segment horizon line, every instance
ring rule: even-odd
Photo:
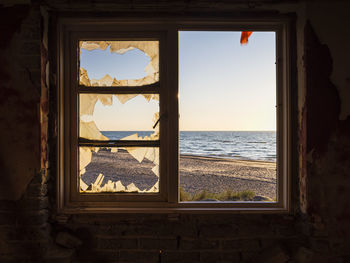
[[[181,133],[182,131],[189,132],[223,132],[228,131],[228,132],[232,131],[243,132],[276,132],[276,130],[179,130]],[[139,131],[146,132],[151,132],[155,130],[102,130],[100,131],[106,132],[110,131],[123,132],[135,132]]]

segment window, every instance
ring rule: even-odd
[[[58,67],[59,71],[58,113],[59,117],[58,158],[58,207],[61,212],[115,212],[224,211],[250,210],[261,211],[285,211],[289,210],[290,122],[289,57],[287,41],[288,37],[288,22],[279,20],[266,20],[252,23],[232,21],[161,22],[119,21],[114,20],[104,21],[85,19],[61,19],[59,23]],[[256,36],[269,36],[270,49],[273,54],[268,60],[269,65],[261,64],[260,69],[270,67],[270,74],[265,72],[255,78],[262,83],[260,77],[267,74],[272,84],[266,89],[258,91],[264,104],[268,99],[274,132],[241,132],[244,127],[222,126],[233,119],[238,123],[237,117],[233,117],[230,109],[235,107],[227,99],[231,91],[223,84],[234,80],[224,80],[224,72],[229,75],[244,68],[243,62],[235,61],[230,69],[229,51],[219,44],[227,43],[227,38],[240,36],[240,31],[253,31]],[[259,155],[258,149],[271,149],[272,162],[251,162],[233,159],[238,153],[234,151],[226,139],[233,137],[244,138],[256,146],[250,153],[254,156]],[[253,193],[247,189],[237,186],[238,181],[231,180],[233,174],[240,180],[252,179],[261,170],[270,172],[270,178],[264,180],[275,185],[268,198]],[[188,86],[185,82],[186,76],[196,76],[203,82],[211,78],[214,84],[212,89],[192,81]],[[246,105],[250,103],[256,104],[252,97],[243,94],[247,89],[243,89],[232,95],[237,103],[247,97]],[[200,65],[205,63],[210,55],[215,59],[217,64],[208,61],[213,68],[202,72]],[[218,59],[219,55],[207,45],[211,41],[221,49],[221,55],[228,60]],[[241,107],[241,121],[249,119],[251,124],[256,122],[256,116],[250,118]],[[209,175],[192,173],[201,169],[211,170]],[[250,77],[247,72],[235,74],[245,79]],[[222,153],[228,154],[231,159],[219,159]],[[212,155],[200,156],[202,151],[212,151]],[[249,165],[255,166],[246,172],[242,171]],[[190,178],[197,180],[188,186]],[[222,124],[211,124],[214,119]],[[186,59],[195,63],[186,65]],[[254,56],[250,49],[247,55]],[[268,143],[259,148],[259,143]],[[250,114],[257,114],[258,108]],[[221,107],[223,111],[213,111]],[[222,93],[218,98],[215,93]],[[192,38],[192,42],[184,43]]]
[[[159,99],[159,40],[135,40],[85,41],[79,40],[79,84],[77,88],[79,116],[78,160],[79,164],[78,171],[79,176],[78,189],[81,194],[104,193],[159,193],[159,187]],[[140,56],[148,58],[147,72],[146,76],[142,76],[142,71],[136,68],[141,61]],[[124,60],[123,53],[135,51]],[[113,75],[117,71],[121,75],[111,77],[106,71]],[[124,69],[126,79],[120,79]],[[127,79],[128,75],[134,75],[136,79]],[[142,132],[128,132],[128,129],[137,130]],[[139,71],[141,71],[141,78],[137,78]],[[97,79],[89,77],[96,74]],[[130,106],[129,100],[133,102]],[[115,180],[116,176],[120,180]]]

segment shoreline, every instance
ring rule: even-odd
[[[210,161],[214,160],[216,161],[220,161],[225,160],[223,161],[245,162],[250,163],[248,162],[255,163],[266,163],[273,164],[277,162],[275,161],[261,160],[243,159],[235,158],[231,158],[224,156],[221,157],[217,156],[206,156],[202,155],[186,154],[181,154],[181,152],[179,155],[181,159],[181,157],[188,158],[186,157],[193,158],[203,159],[207,159]]]
[[[257,160],[242,160],[226,158],[200,156],[185,154],[181,154],[179,163],[180,185],[185,191],[192,194],[204,190],[215,193],[231,190],[235,192],[239,192],[248,190],[253,192],[257,195],[267,197],[273,200],[276,196],[276,163]],[[103,183],[104,185],[109,180],[116,181],[120,180],[124,186],[133,183],[141,190],[147,189],[153,186],[159,178],[151,171],[155,164],[145,159],[140,163],[125,151],[119,150],[116,154],[106,150],[100,149],[99,153],[93,153],[92,161],[86,168],[86,172],[82,177],[85,183],[89,185],[95,181],[100,172],[105,176]]]

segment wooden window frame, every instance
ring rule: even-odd
[[[198,19],[191,17],[180,21],[176,19],[158,19],[123,18],[119,19],[83,18],[59,18],[57,25],[58,46],[57,50],[58,66],[58,105],[57,112],[58,116],[57,179],[57,207],[58,213],[68,214],[73,213],[192,213],[253,213],[288,213],[291,209],[291,119],[290,40],[290,22],[288,18],[240,19],[227,18],[223,19],[204,18]],[[276,31],[276,65],[277,153],[277,202],[179,202],[179,140],[178,77],[178,31]],[[77,54],[77,40],[117,40],[122,38],[131,40],[148,39],[158,39],[160,44],[160,80],[159,84],[160,104],[160,116],[164,116],[161,121],[160,128],[160,194],[118,194],[112,193],[84,194],[78,192],[77,183],[77,141],[74,136],[77,132],[77,102],[76,95],[78,68],[73,66],[77,64],[73,57]],[[121,92],[129,93],[130,89],[122,87]],[[100,92],[110,93],[111,89]],[[137,89],[142,92],[142,88]]]

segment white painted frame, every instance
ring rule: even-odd
[[[58,81],[58,109],[57,186],[57,208],[59,213],[67,214],[72,213],[239,213],[288,213],[291,209],[291,155],[292,151],[291,134],[291,93],[290,22],[288,18],[278,18],[260,19],[248,18],[244,19],[224,18],[196,18],[191,17],[180,20],[169,18],[150,19],[134,18],[125,19],[63,18],[59,19],[57,28],[58,36],[58,47],[57,52],[59,76]],[[277,202],[179,202],[179,161],[178,86],[178,32],[187,30],[202,31],[276,31],[276,42],[277,142]],[[136,35],[147,38],[157,36],[161,39],[161,59],[160,64],[161,92],[160,112],[168,115],[161,125],[161,169],[160,176],[163,183],[161,194],[151,198],[137,194],[132,194],[125,198],[115,198],[118,194],[108,194],[104,193],[91,195],[86,198],[71,187],[72,180],[76,180],[74,173],[77,169],[76,157],[72,156],[72,148],[77,147],[71,140],[75,128],[71,119],[72,107],[76,108],[76,104],[66,103],[72,101],[72,93],[68,91],[68,87],[76,84],[77,69],[71,66],[72,58],[71,54],[75,54],[73,42],[78,40],[81,36],[99,39],[103,39],[105,35],[111,36],[118,40],[122,31],[131,38]]]

